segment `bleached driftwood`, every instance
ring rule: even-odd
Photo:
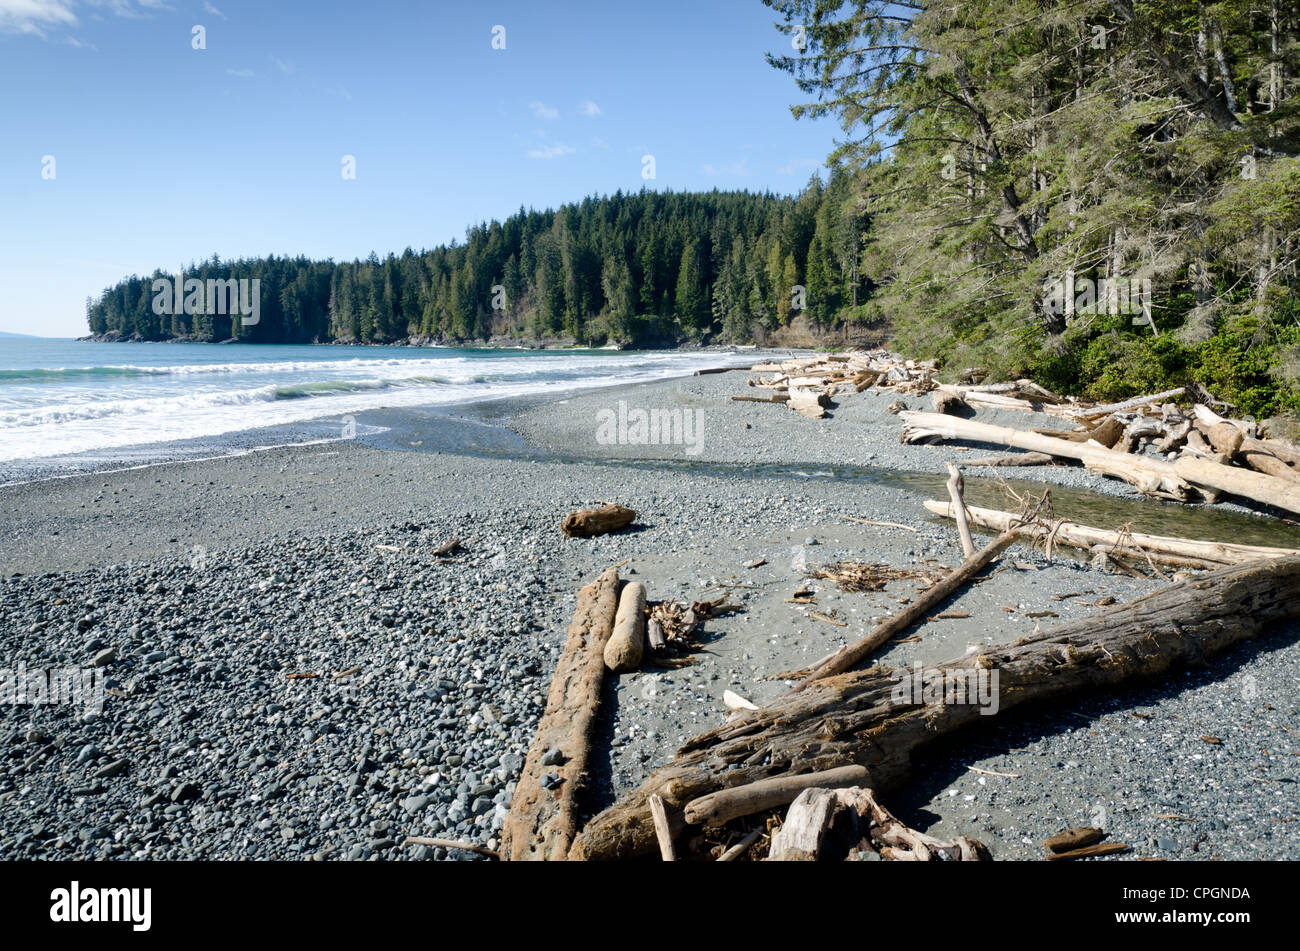
[[[858,766],[848,766],[819,772],[790,776],[784,776],[718,791],[687,803],[684,812],[686,822],[693,825],[715,826],[724,824],[738,818],[767,811],[792,802],[804,790],[812,788],[835,788],[857,785],[867,781],[866,771]]]
[[[660,794],[667,804],[684,804],[716,791],[777,777],[858,764],[871,776],[866,785],[881,794],[910,777],[913,753],[961,728],[996,725],[1024,703],[1051,701],[1082,690],[1108,690],[1146,678],[1167,678],[1172,669],[1204,659],[1300,615],[1300,557],[1288,557],[1225,569],[1169,585],[1132,602],[1098,610],[1091,615],[930,668],[935,677],[970,676],[980,670],[998,673],[999,706],[994,714],[976,704],[947,702],[944,698],[906,702],[895,700],[900,679],[909,673],[877,666],[828,679],[687,741],[669,764],[657,770],[638,788],[592,819],[575,841],[571,860],[631,858],[654,851],[656,840],[647,802],[649,794]]]
[[[1158,562],[1165,556],[1196,561],[1202,567],[1219,567],[1232,564],[1246,564],[1264,559],[1300,555],[1299,550],[1214,542],[1154,535],[1143,533],[1110,531],[1061,520],[1048,527],[1038,524],[1018,527],[1025,537],[1045,538],[1050,533],[1053,543],[1088,550],[1100,544],[1119,554],[1140,558],[1149,555]],[[966,506],[967,516],[977,525],[1001,532],[1018,526],[1017,516],[1013,513],[971,506]],[[950,501],[928,500],[923,504],[930,513],[947,518],[955,517]],[[1187,567],[1187,561],[1176,561],[1176,567]]]
[[[900,414],[904,424],[901,440],[910,443],[933,439],[966,440],[1017,448],[1077,459],[1090,469],[1128,482],[1147,494],[1184,501],[1192,496],[1192,488],[1168,463],[1134,456],[1096,446],[985,423],[937,414],[905,412]]]

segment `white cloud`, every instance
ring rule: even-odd
[[[93,8],[106,8],[118,16],[126,18],[140,18],[148,15],[149,11],[174,9],[163,0],[0,0],[0,32],[6,32],[33,35],[45,38],[48,30],[74,26],[79,22],[74,8],[79,4]]]
[[[710,176],[747,176],[751,173],[746,160],[722,165],[706,164],[701,167],[703,174]]]
[[[229,68],[225,71],[230,75],[239,78],[252,78],[256,75],[254,71],[250,69],[235,69]]]
[[[575,148],[561,143],[554,145],[531,149],[527,153],[530,158],[537,159],[550,159],[562,156],[576,152]]]
[[[297,67],[292,64],[272,55],[271,59],[274,64],[282,73],[289,74],[293,73]]]
[[[610,148],[608,142],[601,137],[596,136],[592,138],[591,143],[595,148],[604,149]]]
[[[46,28],[75,25],[77,19],[71,8],[71,3],[64,0],[0,0],[0,31],[13,32],[43,36]]]
[[[599,107],[594,101],[588,99],[579,104],[579,111],[586,117],[593,118],[601,115],[601,111]]]
[[[535,100],[529,103],[529,108],[537,118],[552,120],[558,118],[559,114],[558,110],[545,104],[540,101]]]
[[[161,0],[83,0],[87,5],[94,7],[106,7],[119,17],[137,19],[147,16],[145,11],[174,9]]]
[[[808,170],[820,168],[821,162],[817,160],[808,158],[795,158],[779,168],[780,173],[786,175],[793,174],[803,170]]]
[[[203,8],[206,13],[217,16],[223,19],[227,19],[226,15],[212,4],[209,0],[204,1]]]

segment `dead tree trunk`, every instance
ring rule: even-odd
[[[593,819],[574,843],[570,859],[620,859],[648,854],[657,846],[647,798],[653,792],[680,808],[706,794],[763,780],[854,765],[866,767],[871,789],[884,792],[909,778],[913,753],[935,739],[981,721],[990,721],[1025,702],[1056,699],[1074,691],[1106,689],[1162,674],[1176,666],[1197,662],[1238,642],[1254,638],[1268,626],[1300,615],[1300,556],[1229,568],[1168,586],[1137,600],[931,669],[934,676],[970,677],[980,670],[996,676],[997,713],[982,717],[979,704],[897,698],[905,673],[878,666],[826,679],[693,739],[636,790]]]
[[[550,686],[547,705],[530,748],[502,832],[501,858],[511,860],[559,860],[565,857],[578,830],[576,792],[585,774],[591,732],[604,676],[604,648],[613,630],[620,580],[613,567],[580,590],[575,616],[568,630],[568,638]],[[542,759],[550,750],[559,750],[563,759],[559,765],[543,766]]]
[[[570,514],[563,520],[561,528],[564,534],[571,537],[588,538],[622,530],[632,523],[636,517],[636,511],[619,505],[607,505],[599,509],[585,509]]]

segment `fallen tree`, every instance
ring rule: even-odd
[[[503,828],[500,857],[507,860],[555,860],[564,858],[578,829],[576,791],[585,776],[591,733],[604,676],[604,647],[612,633],[621,581],[613,567],[581,589],[566,643],[550,686],[547,705],[526,758]],[[552,765],[541,762],[549,752],[559,750],[558,762]]]
[[[1017,448],[1080,460],[1088,469],[1129,482],[1146,494],[1183,501],[1191,497],[1193,489],[1167,462],[1127,454],[1096,445],[939,414],[914,412],[905,412],[900,415],[904,423],[900,441],[911,443],[940,439],[965,440]]]
[[[648,803],[648,796],[655,793],[676,810],[708,794],[764,780],[857,765],[865,768],[870,779],[862,784],[879,793],[899,785],[910,776],[912,754],[930,742],[981,721],[990,722],[1027,702],[1057,699],[1077,691],[1106,689],[1158,676],[1178,666],[1196,662],[1258,635],[1267,627],[1300,615],[1300,555],[1229,568],[1167,586],[1145,597],[930,669],[936,676],[969,676],[979,671],[997,672],[998,710],[984,717],[978,704],[895,698],[904,674],[880,666],[828,678],[694,738],[638,788],[592,819],[575,841],[568,858],[578,860],[627,859],[653,852],[657,843]]]
[[[1016,528],[1023,537],[1051,538],[1052,543],[1090,550],[1097,545],[1111,546],[1117,554],[1140,558],[1149,555],[1158,562],[1168,555],[1181,567],[1185,566],[1181,559],[1192,559],[1207,567],[1220,567],[1231,564],[1245,564],[1263,559],[1299,555],[1300,550],[1222,543],[1130,532],[1109,531],[1062,520],[1047,524],[1022,525],[1017,514],[966,505],[965,513],[974,524],[1001,532]],[[947,518],[954,518],[954,508],[951,502],[928,500],[923,503],[931,513]]]
[[[1300,482],[1185,454],[1172,463],[1149,457],[1131,454],[1094,445],[933,413],[905,412],[900,415],[904,422],[901,441],[909,443],[940,439],[956,439],[1002,445],[1077,459],[1090,470],[1127,481],[1147,495],[1187,502],[1196,492],[1211,498],[1220,491],[1300,515]]]

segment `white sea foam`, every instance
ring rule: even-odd
[[[152,345],[140,345],[154,362],[85,363],[86,347],[104,347],[104,356],[119,355],[115,345],[82,344],[77,352],[82,361],[67,360],[56,365],[7,365],[0,354],[0,461],[26,460],[228,434],[265,427],[346,416],[374,408],[448,404],[661,379],[728,362],[744,365],[753,355],[656,352],[517,353],[508,355],[464,355],[464,351],[418,351],[394,357],[392,350],[320,359],[278,359],[256,346],[240,347],[239,359],[210,363],[195,359],[194,347],[175,348],[176,363],[166,362],[171,353]],[[319,349],[277,348],[315,357]]]

